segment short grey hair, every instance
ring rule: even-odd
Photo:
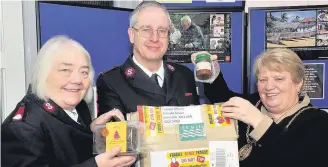
[[[187,15],[183,16],[180,20],[182,22],[188,21],[186,22],[191,23],[191,18]]]
[[[144,1],[140,3],[134,10],[131,14],[130,17],[129,22],[130,20],[130,28],[133,28],[137,23],[138,18],[138,14],[144,9],[150,7],[157,7],[161,9],[167,14],[168,18],[169,25],[171,26],[171,21],[170,16],[165,6],[155,1]]]
[[[84,98],[87,103],[91,102],[93,98],[93,92],[92,85],[93,87],[94,70],[91,61],[90,55],[86,49],[82,45],[76,41],[66,36],[60,35],[53,37],[46,42],[39,51],[37,57],[32,75],[31,88],[32,93],[36,95],[41,99],[47,101],[49,98],[46,91],[46,80],[52,67],[52,63],[54,58],[58,52],[65,50],[68,45],[75,48],[82,52],[86,59],[88,63],[89,67],[89,73],[90,85]]]
[[[303,81],[302,89],[304,87],[305,75],[305,67],[302,61],[297,54],[293,51],[289,49],[285,48],[276,48],[274,49],[269,49],[267,50],[257,57],[254,63],[253,68],[253,72],[257,80],[261,69],[265,68],[266,69],[274,71],[286,71],[291,73],[292,79],[294,83],[298,82]]]

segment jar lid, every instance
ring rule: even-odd
[[[211,62],[211,55],[206,53],[201,53],[196,56],[196,61],[195,59],[196,63],[203,60],[207,60],[207,61]]]

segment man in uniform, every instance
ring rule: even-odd
[[[176,64],[163,62],[162,58],[167,50],[168,46],[168,36],[171,22],[167,11],[165,7],[158,3],[153,1],[144,1],[134,10],[130,18],[130,25],[128,32],[130,41],[133,45],[133,55],[127,58],[124,64],[111,70],[101,73],[97,79],[97,88],[99,111],[98,115],[104,114],[114,108],[118,109],[124,114],[137,111],[137,105],[164,106],[182,106],[195,105],[199,104],[199,98],[196,90],[196,86],[193,74],[191,70],[184,66]]]

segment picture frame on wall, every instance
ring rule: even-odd
[[[310,98],[312,104],[320,108],[327,108],[328,106],[327,92],[325,88],[328,86],[326,80],[328,72],[326,67],[328,63],[328,25],[328,9],[328,5],[313,5],[311,6],[292,6],[270,7],[255,7],[249,8],[248,27],[249,34],[248,49],[248,66],[252,67],[257,56],[261,54],[263,51],[275,48],[287,48],[293,50],[300,58],[304,64],[305,68],[305,74],[304,87],[302,94],[307,94]],[[256,78],[250,74],[254,72],[252,68],[248,70],[249,80],[249,87],[250,93],[256,93]]]
[[[266,13],[266,36],[266,46],[265,44],[266,49],[281,48],[288,48],[294,51],[299,55],[302,60],[328,59],[328,7],[324,7],[320,8],[283,9],[268,10]]]
[[[164,58],[165,61],[177,63],[191,63],[190,55],[196,52],[207,50],[210,54],[214,54],[218,56],[218,61],[223,62],[229,63],[232,59],[231,54],[231,12],[226,11],[217,9],[198,9],[169,9],[170,18],[172,23],[172,25],[169,36],[169,46]]]

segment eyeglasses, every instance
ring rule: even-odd
[[[154,30],[151,28],[141,28],[139,29],[132,27],[134,30],[138,31],[140,36],[147,38],[151,37],[153,34]],[[167,38],[168,36],[168,29],[162,28],[160,28],[154,31],[157,31],[157,35],[161,38]]]

